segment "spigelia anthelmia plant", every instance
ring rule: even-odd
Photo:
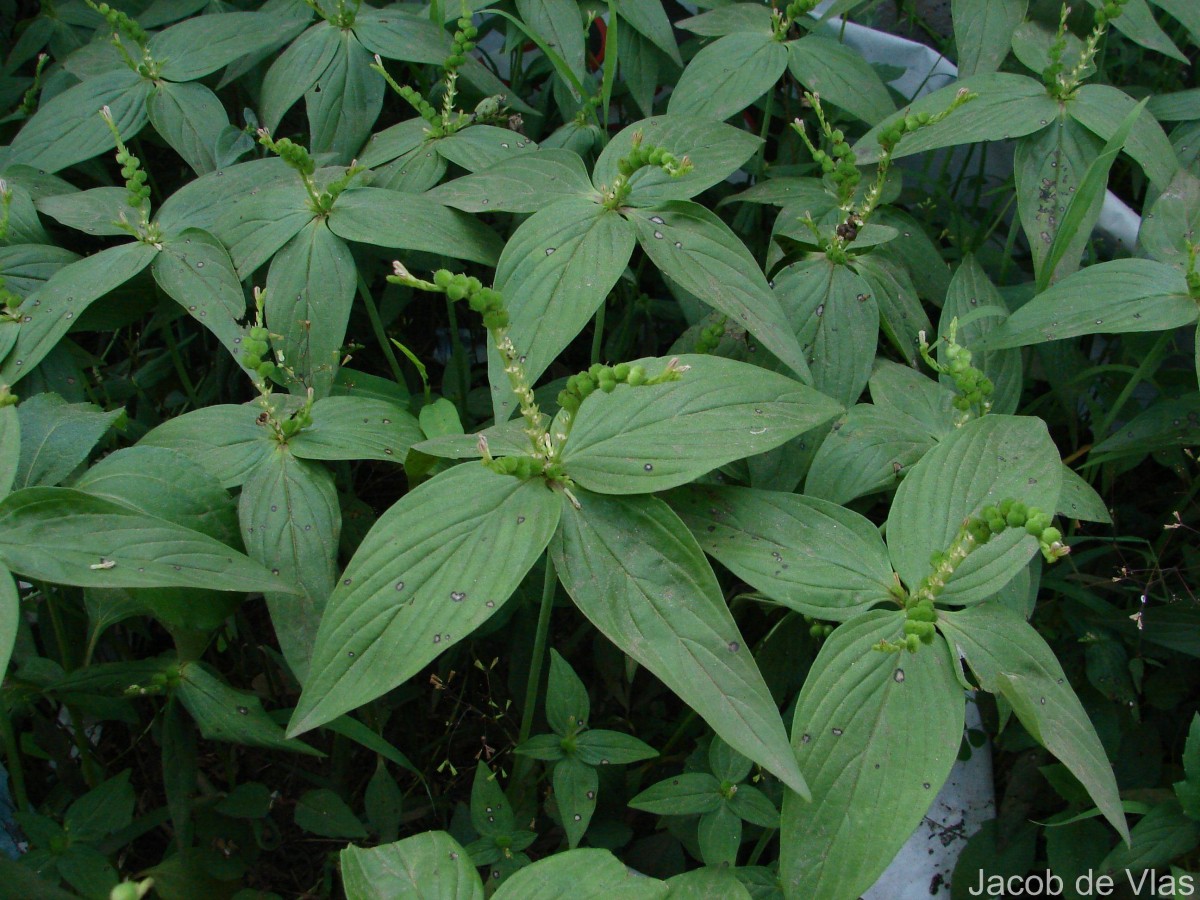
[[[872,2],[599,3],[324,0],[206,5],[64,0],[0,10],[0,672],[0,873],[13,896],[108,898],[422,896],[655,897],[856,898],[868,892],[912,834],[956,802],[941,791],[958,759],[990,749],[1000,818],[978,830],[965,819],[957,868],[929,872],[921,888],[952,897],[1001,879],[1010,895],[1034,872],[1183,896],[1200,847],[1200,726],[1196,672],[1200,270],[1200,106],[1188,61],[1200,44],[1200,20],[1180,0],[954,1],[947,23],[906,8],[902,23],[958,68],[898,68]]]

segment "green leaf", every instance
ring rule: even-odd
[[[353,26],[354,34],[370,52],[391,59],[420,63],[440,65],[449,53],[449,40],[445,30],[427,16],[413,14],[394,7],[383,9],[361,8],[356,11]]]
[[[542,149],[535,152],[504,159],[483,170],[437,186],[425,195],[431,200],[469,213],[500,212],[535,213],[555,201],[594,193],[581,158],[573,151],[557,149]]]
[[[738,879],[734,866],[707,866],[677,875],[668,879],[671,900],[751,900],[751,895]]]
[[[617,5],[617,12],[634,30],[667,55],[679,66],[683,64],[669,19],[661,3],[652,1]],[[628,32],[621,36],[623,40],[628,40]]]
[[[136,587],[189,586],[232,591],[279,591],[296,592],[294,588],[230,547],[202,533],[145,514],[121,504],[70,488],[34,487],[11,494],[0,505],[0,558],[8,567],[24,575],[61,584],[101,587]]]
[[[219,99],[211,90],[199,83],[176,84],[162,80],[156,85],[147,102],[148,117],[155,130],[184,160],[199,176],[217,169],[216,152],[218,138],[230,122]]]
[[[974,75],[922,96],[896,115],[890,116],[877,124],[853,146],[859,163],[877,162],[880,152],[878,134],[902,115],[935,114],[947,109],[959,91],[964,89],[979,94],[977,98],[939,123],[905,136],[896,148],[894,159],[943,147],[1021,137],[1045,127],[1058,115],[1059,103],[1049,96],[1041,82],[1022,75],[996,72]]]
[[[750,159],[763,143],[759,138],[743,130],[714,121],[667,114],[645,119],[628,126],[611,139],[597,160],[593,172],[593,183],[598,187],[611,185],[618,175],[618,161],[630,153],[635,135],[640,133],[646,146],[659,146],[681,159],[685,155],[693,162],[693,169],[689,174],[673,177],[656,167],[641,168],[630,179],[630,205],[646,206],[666,201],[688,199],[723,181]]]
[[[933,329],[918,298],[917,291],[905,267],[897,264],[882,254],[869,254],[856,258],[854,265],[862,279],[870,286],[872,295],[879,306],[881,330],[910,365],[917,366],[919,335],[923,331],[928,335]]]
[[[1193,819],[1200,817],[1200,809],[1197,805],[1198,796],[1197,792],[1200,787],[1200,714],[1194,714],[1185,743],[1182,760],[1186,780],[1174,783],[1174,789],[1185,813]]]
[[[157,284],[191,316],[214,335],[240,365],[242,355],[241,344],[246,330],[238,323],[247,317],[247,306],[242,287],[228,252],[216,238],[206,231],[188,228],[164,242],[162,251],[154,258],[151,270]]]
[[[1132,874],[1162,868],[1192,852],[1200,843],[1200,824],[1185,815],[1178,802],[1169,799],[1154,807],[1134,826],[1130,834],[1132,846],[1118,844],[1097,867],[1099,871],[1111,872],[1124,871],[1131,885],[1153,884],[1154,875],[1137,877]]]
[[[146,101],[152,89],[152,82],[122,66],[119,70],[103,73],[65,90],[43,104],[15,136],[9,149],[8,165],[25,164],[51,174],[115,148],[114,136],[100,114],[102,107],[108,106],[123,140],[128,140],[140,131],[147,119]]]
[[[576,740],[576,755],[581,761],[594,766],[620,765],[636,762],[657,756],[658,752],[645,743],[628,735],[604,729],[593,729],[580,734]]]
[[[983,689],[1005,697],[1029,733],[1060,760],[1083,785],[1108,820],[1128,844],[1130,838],[1111,765],[1090,720],[1069,684],[1053,651],[1021,615],[996,604],[987,604],[960,611],[940,614],[939,627],[965,657]]]
[[[227,544],[235,544],[239,537],[235,503],[216,477],[199,466],[179,451],[162,447],[139,445],[121,449],[109,454],[82,474],[72,485],[75,489],[125,505],[148,515],[158,517],[199,532]]]
[[[567,758],[557,763],[554,767],[552,780],[555,799],[570,849],[574,849],[583,837],[595,811],[599,779],[595,768],[575,759]]]
[[[472,786],[470,806],[471,824],[478,833],[486,838],[500,835],[511,835],[515,826],[513,810],[498,782],[497,777],[485,763],[481,762],[475,768]]]
[[[1062,261],[1050,272],[1044,271],[1057,235],[1066,227],[1065,214],[1074,201],[1088,169],[1097,158],[1103,142],[1065,113],[1056,117],[1049,127],[1017,142],[1014,163],[1018,212],[1032,252],[1035,271],[1041,281],[1058,280],[1078,268],[1080,258],[1089,240],[1103,201],[1103,186],[1089,201],[1085,216],[1078,228],[1070,232],[1069,244],[1062,246]]]
[[[676,380],[634,387],[620,384],[611,394],[594,392],[580,408],[561,458],[568,472],[582,487],[607,493],[646,493],[680,485],[733,460],[769,450],[835,416],[839,408],[833,401],[789,378],[767,370],[715,356],[687,355],[678,357],[678,365],[691,367]],[[634,361],[644,366],[649,380],[665,370],[670,361],[661,358]]]
[[[230,203],[226,211],[218,217],[211,231],[228,249],[239,278],[247,279],[307,226],[314,222],[314,215],[308,204],[308,198],[302,186],[292,180],[251,189]]]
[[[317,789],[305,792],[297,802],[294,815],[295,824],[304,831],[324,837],[343,839],[362,839],[367,837],[367,830],[347,805],[334,791],[327,789]]]
[[[1187,65],[1191,62],[1179,49],[1157,23],[1154,15],[1144,0],[1128,0],[1121,8],[1121,14],[1112,22],[1116,29],[1136,44],[1165,55]],[[1098,0],[1087,0],[1093,6],[1099,8],[1104,4]]]
[[[11,491],[18,471],[21,449],[20,417],[15,406],[11,404],[0,407],[0,500]]]
[[[386,692],[410,677],[447,648],[487,620],[507,600],[548,543],[559,518],[559,499],[539,480],[526,482],[492,472],[479,464],[464,464],[450,469],[408,493],[376,522],[349,564],[327,604],[314,647],[310,673],[289,730],[294,734],[309,730]]]
[[[661,56],[644,36],[634,30],[625,30],[621,33],[617,53],[617,65],[624,83],[638,111],[645,115],[652,115],[654,110],[654,97],[663,78],[665,66]]]
[[[497,900],[557,900],[566,896],[576,900],[606,900],[617,896],[626,900],[664,900],[668,895],[668,887],[664,882],[639,874],[628,868],[608,850],[587,848],[555,853],[517,871],[498,888],[493,896]],[[439,899],[450,895],[440,894]]]
[[[640,245],[661,272],[693,295],[729,316],[737,325],[746,329],[800,377],[807,380],[809,374],[806,360],[783,310],[750,252],[720,218],[701,205],[688,201],[673,201],[644,209],[630,209],[627,214],[636,227]]]
[[[972,348],[993,350],[1021,346],[1089,334],[1161,331],[1193,323],[1197,318],[1197,304],[1188,294],[1183,273],[1172,266],[1146,259],[1122,259],[1091,265],[1050,286],[1008,317],[1004,324],[990,332]]]
[[[364,804],[367,820],[372,830],[384,841],[394,840],[398,836],[403,808],[403,795],[399,786],[393,777],[389,774],[385,765],[380,762],[370,780],[364,793]]]
[[[584,34],[580,10],[574,0],[516,0],[516,6],[522,20],[559,54],[562,60],[581,83],[586,76]]]
[[[299,741],[285,738],[282,728],[264,711],[257,694],[233,689],[201,662],[190,662],[180,667],[176,694],[195,721],[202,735],[207,739],[273,750],[284,750],[314,756],[324,756],[320,752]]]
[[[63,267],[79,259],[77,255],[66,249],[48,245],[13,245],[0,248],[0,269],[4,274],[6,287],[22,297],[26,297],[41,286]],[[4,326],[6,331],[17,332],[14,322]]]
[[[274,45],[292,29],[293,23],[289,17],[263,12],[226,12],[219,15],[205,15],[186,19],[152,36],[149,43],[149,54],[161,63],[161,74],[164,79],[175,82],[187,82],[196,80],[243,57]]]
[[[368,168],[376,168],[421,148],[432,150],[436,145],[436,141],[429,138],[427,131],[428,123],[420,116],[396,124],[371,135],[358,158],[359,163]]]
[[[1186,271],[1188,260],[1187,243],[1190,235],[1195,235],[1200,229],[1200,180],[1185,169],[1181,169],[1151,206],[1147,214],[1142,220],[1138,238],[1140,246],[1156,260]]]
[[[272,804],[271,790],[260,782],[245,782],[237,786],[218,802],[213,808],[222,814],[235,818],[248,819],[262,819],[268,815]]]
[[[722,37],[700,50],[687,65],[672,92],[668,106],[669,114],[681,117],[723,121],[744,109],[768,91],[772,90],[788,65],[789,51],[769,33],[738,31]]]
[[[1123,121],[1137,106],[1137,102],[1123,92],[1112,86],[1097,84],[1084,84],[1067,106],[1067,112],[1077,121],[1106,141],[1112,139]],[[1166,186],[1179,168],[1179,162],[1162,128],[1150,113],[1143,109],[1123,149],[1131,157],[1139,164],[1153,186],[1160,189]]]
[[[723,741],[715,739],[709,744],[708,755],[709,768],[718,780],[737,784],[743,782],[749,775],[752,769],[752,762],[740,754]]]
[[[720,784],[716,778],[709,773],[684,773],[654,784],[631,799],[627,804],[631,808],[660,815],[692,815],[715,811],[721,804]]]
[[[128,236],[128,232],[120,220],[123,215],[127,224],[131,216],[136,219],[136,214],[127,204],[128,193],[124,187],[101,187],[83,191],[57,194],[40,198],[36,204],[36,211],[49,216],[67,227],[93,235],[116,236]]]
[[[965,708],[963,693],[951,669],[952,654],[941,640],[911,655],[873,651],[872,644],[899,635],[904,615],[895,611],[874,611],[839,626],[822,646],[798,699],[791,738],[814,795],[811,804],[785,793],[781,829],[781,879],[788,896],[852,897],[863,893],[878,877],[923,818],[954,764],[962,737]]]
[[[788,52],[787,65],[791,73],[804,87],[820,96],[822,101],[833,104],[868,124],[875,123],[895,112],[896,107],[877,71],[856,51],[836,40],[817,34],[811,34],[785,45]]]
[[[701,547],[735,575],[781,605],[821,619],[846,620],[873,605],[890,600],[895,583],[884,543],[877,528],[861,515],[830,502],[794,494],[741,488],[696,485],[677,489],[666,498],[698,540]]]
[[[71,804],[64,815],[63,826],[71,838],[82,842],[97,841],[128,826],[132,822],[136,799],[134,790],[130,784],[130,769],[125,769],[119,774],[108,779]]]
[[[264,76],[258,107],[262,123],[269,131],[274,132],[285,114],[328,70],[342,47],[340,30],[321,20],[302,34],[274,61]]]
[[[956,272],[947,292],[939,325],[939,334],[947,335],[952,319],[959,318],[957,341],[972,350],[972,364],[982,370],[994,383],[994,391],[991,397],[993,412],[1008,414],[1016,411],[1024,384],[1021,354],[1019,350],[976,350],[986,337],[1006,321],[1008,306],[973,254],[967,254]],[[953,378],[942,374],[939,381],[947,388],[953,390]],[[939,360],[946,365],[944,345],[938,347]],[[996,311],[981,315],[978,311],[991,306]],[[950,408],[942,414],[942,421],[950,420]]]
[[[339,162],[349,162],[368,136],[381,110],[386,86],[382,78],[371,69],[372,55],[358,40],[350,29],[339,31],[339,46],[328,66],[305,93],[311,145],[309,149],[316,153],[332,153]]]
[[[294,457],[287,449],[279,445],[254,469],[242,487],[238,508],[242,536],[248,555],[279,574],[286,583],[299,586],[301,594],[266,593],[265,597],[280,647],[298,681],[303,684],[309,670],[309,660],[325,602],[335,586],[341,514],[332,475],[323,466]]]
[[[312,215],[306,206],[306,195],[295,174],[280,158],[274,156],[226,166],[183,184],[163,202],[157,217],[158,225],[169,235],[190,228],[198,228],[217,234],[216,224],[230,210],[244,201],[256,200],[265,187],[291,188],[289,212],[303,210]],[[282,207],[276,211],[282,215]]]
[[[562,740],[558,734],[542,734],[533,736],[515,747],[513,753],[545,761],[554,762],[564,759],[566,755],[561,746]]]
[[[697,837],[701,856],[707,865],[732,867],[736,865],[736,856],[742,840],[742,821],[729,807],[728,802],[723,802],[713,811],[701,816],[698,823]]]
[[[139,242],[125,244],[107,249],[59,269],[43,286],[29,295],[19,309],[21,324],[15,344],[0,366],[0,383],[14,384],[33,369],[58,343],[74,322],[93,302],[131,279],[147,266],[158,252],[153,246]]]
[[[772,18],[770,10],[757,4],[745,3],[732,3],[689,18],[680,20],[677,24],[681,28],[701,36],[718,37],[736,32],[749,32],[770,33],[772,26]]]
[[[314,219],[273,258],[267,278],[264,314],[266,325],[277,338],[273,339],[272,350],[283,353],[283,365],[291,369],[301,384],[312,388],[317,398],[323,398],[331,389],[355,294],[356,271],[349,247],[328,228],[324,220]]]
[[[423,438],[416,418],[405,409],[389,401],[366,397],[334,396],[317,401],[312,408],[312,425],[305,428],[290,439],[287,447],[295,456],[305,459],[334,460],[372,459],[402,463],[410,446]]]
[[[955,43],[958,53],[958,69],[963,77],[997,70],[1008,54],[1013,32],[1025,17],[1028,0],[952,0],[951,6]]]
[[[1154,5],[1170,14],[1188,30],[1193,42],[1200,44],[1200,9],[1195,6],[1187,0],[1153,0]]]
[[[1066,518],[1111,524],[1112,520],[1101,496],[1081,476],[1064,464],[1062,471],[1062,483],[1056,512]]]
[[[15,645],[20,624],[19,592],[11,574],[6,570],[0,572],[0,679],[6,675],[12,652]]]
[[[430,143],[437,153],[447,160],[471,172],[479,171],[507,159],[512,159],[536,151],[538,146],[533,140],[509,129],[485,124],[474,124],[442,139]]]
[[[813,387],[844,405],[850,405],[858,400],[871,374],[875,354],[868,352],[877,342],[879,323],[879,308],[871,285],[846,266],[832,264],[823,255],[788,266],[779,272],[773,281],[773,289],[789,321],[793,323],[803,351],[809,363]]]
[[[496,267],[495,286],[504,294],[510,318],[510,336],[519,353],[525,357],[525,369],[534,382],[587,323],[624,271],[635,243],[633,230],[618,213],[605,209],[589,198],[580,197],[554,202],[522,223],[506,244]],[[507,384],[498,353],[489,347],[489,375],[492,384],[503,387],[492,394],[497,423],[506,420],[517,404]]]
[[[235,487],[243,483],[252,471],[272,450],[272,441],[267,428],[255,422],[260,410],[256,406],[226,404],[199,409],[168,420],[145,435],[140,442],[140,446],[165,447],[181,451],[220,480],[225,488]]]
[[[1138,456],[1167,447],[1194,445],[1200,437],[1200,395],[1194,392],[1180,397],[1160,399],[1156,401],[1094,447],[1092,451],[1093,458],[1110,453],[1134,453]]]
[[[579,490],[580,510],[565,502],[561,525],[549,548],[564,586],[584,615],[611,641],[657,677],[694,709],[730,746],[762,765],[795,791],[808,794],[775,705],[747,645],[725,603],[710,565],[682,522],[662,501],[652,497],[610,497]]]
[[[770,799],[760,790],[748,784],[740,784],[736,793],[729,802],[730,809],[743,820],[765,828],[778,828],[780,824],[780,814]]]
[[[500,254],[501,243],[493,231],[472,217],[419,195],[378,188],[356,188],[347,191],[339,197],[328,219],[330,231],[346,239],[389,248],[419,250],[494,266]]]
[[[590,704],[586,688],[569,664],[557,651],[552,649],[550,653],[550,669],[546,697],[546,719],[552,729],[562,736],[575,731],[587,723],[590,717]]]
[[[52,486],[61,483],[88,457],[94,447],[124,413],[122,409],[107,412],[92,403],[69,403],[55,393],[36,394],[19,405],[16,410],[20,425],[20,457],[11,487],[17,489],[42,485]]]
[[[399,894],[419,900],[484,900],[483,887],[467,853],[449,834],[439,831],[429,831],[397,842],[369,849],[347,846],[339,854],[342,879],[348,900],[389,900]],[[560,853],[551,859],[562,858]]]
[[[1062,468],[1057,450],[1041,419],[992,414],[970,421],[947,436],[912,468],[898,488],[887,522],[888,547],[894,567],[910,591],[930,572],[930,554],[947,549],[968,517],[977,515],[983,507],[1009,498],[1049,512],[1057,507]],[[956,605],[982,602],[996,593],[1022,570],[1037,550],[1037,542],[1022,529],[1009,529],[971,552],[948,582],[939,600]]]
[[[68,884],[85,897],[103,898],[109,896],[109,892],[116,887],[119,879],[117,873],[104,854],[94,847],[81,843],[68,846],[56,859],[57,872]]]

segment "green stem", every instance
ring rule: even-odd
[[[1136,388],[1144,379],[1147,372],[1158,366],[1167,344],[1173,337],[1172,331],[1164,331],[1157,338],[1150,351],[1143,356],[1140,364],[1110,407],[1095,435],[1095,440],[1101,440],[1108,435],[1113,423]]]
[[[545,560],[545,568],[543,588],[529,669],[518,739],[518,744],[523,743],[530,737],[540,684],[557,581],[556,571],[551,556],[547,553]],[[514,778],[518,781],[523,780],[533,761],[527,757],[519,757],[514,770]]]
[[[465,425],[467,421],[467,396],[469,388],[469,362],[467,358],[465,349],[462,344],[453,301],[447,296],[446,303],[451,333],[452,355],[462,360],[457,372],[458,390],[458,403],[460,419]]]
[[[12,780],[13,793],[19,809],[25,811],[31,810],[26,788],[23,766],[19,747],[9,714],[7,703],[0,701],[0,737],[4,745],[8,771]]]
[[[171,359],[176,372],[183,386],[189,402],[193,409],[200,408],[200,403],[196,393],[195,387],[188,374],[182,360],[170,323],[164,321],[163,332]]]
[[[358,278],[358,293],[364,304],[376,339],[388,363],[395,381],[402,386],[407,386],[402,371],[387,336],[376,304],[363,277],[359,273]]]
[[[602,301],[595,314],[593,340],[592,340],[590,360],[593,365],[599,363],[602,349],[603,337],[607,299]]]

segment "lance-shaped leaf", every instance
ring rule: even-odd
[[[468,854],[448,833],[440,831],[429,831],[389,844],[367,849],[347,845],[339,854],[342,879],[348,900],[386,900],[401,894],[419,900],[484,900],[483,886]]]
[[[788,266],[775,277],[773,289],[794,328],[809,363],[813,387],[847,406],[858,400],[871,374],[879,327],[879,305],[869,284],[846,266],[832,264],[822,256]]]
[[[965,610],[941,614],[939,628],[964,656],[984,689],[1005,697],[1029,733],[1067,766],[1084,787],[1107,819],[1128,843],[1129,835],[1111,765],[1090,720],[1067,680],[1050,646],[1022,616],[998,604],[984,604]]]
[[[150,55],[161,62],[161,76],[175,82],[192,82],[237,60],[274,44],[290,31],[294,24],[290,18],[265,12],[242,12],[238,11],[189,18],[151,36],[149,44]]]
[[[500,211],[524,213],[535,213],[557,200],[593,194],[591,182],[578,154],[564,149],[545,149],[503,160],[487,168],[435,187],[425,195],[439,203],[472,213]]]
[[[888,546],[894,568],[912,591],[931,570],[930,555],[948,548],[967,518],[978,514],[982,508],[1011,498],[1049,513],[1056,509],[1061,481],[1061,464],[1057,450],[1041,419],[991,414],[968,422],[946,437],[914,466],[898,488],[887,522]],[[939,598],[948,603],[963,604],[983,602],[1004,587],[1022,569],[1037,550],[1037,541],[1022,529],[1013,528],[975,549],[958,567]]]
[[[995,72],[965,78],[919,98],[899,113],[881,121],[854,145],[859,163],[876,162],[880,153],[878,134],[901,116],[940,112],[948,108],[960,90],[977,93],[978,97],[939,123],[905,136],[897,147],[893,157],[898,158],[942,147],[1020,137],[1046,127],[1058,114],[1059,102],[1050,97],[1041,82],[1019,74]]]
[[[311,88],[330,66],[341,47],[341,30],[322,20],[300,35],[272,64],[263,79],[259,107],[263,125],[273,132],[285,113]]]
[[[726,314],[739,326],[744,328],[799,376],[807,379],[809,375],[806,360],[790,324],[753,256],[723,221],[705,207],[689,201],[673,201],[649,208],[628,210],[629,217],[637,229],[639,243],[653,262],[665,275],[704,302]]]
[[[35,395],[19,405],[16,410],[22,436],[20,459],[12,485],[14,489],[43,485],[51,486],[61,483],[86,459],[96,445],[123,413],[121,409],[106,411],[91,403],[69,403],[55,393],[44,393]]]
[[[247,312],[245,295],[227,250],[218,240],[206,231],[189,228],[168,239],[152,264],[152,273],[159,286],[196,320],[211,332],[240,364],[242,355],[241,346],[245,331],[239,321],[246,318]]]
[[[874,524],[859,514],[829,502],[795,494],[742,488],[695,485],[676,489],[666,499],[696,537],[702,548],[736,575],[783,606],[824,619],[845,620],[875,604],[891,600],[896,585],[883,540]]]
[[[510,336],[524,359],[529,379],[536,380],[571,340],[582,330],[624,271],[635,243],[634,231],[618,213],[608,210],[584,196],[553,203],[521,224],[504,247],[498,265],[494,284],[505,296],[510,318]],[[489,349],[489,374],[492,384],[505,386],[494,394],[493,403],[497,421],[505,421],[516,406],[497,352]]]
[[[1141,223],[1138,240],[1143,249],[1157,260],[1186,270],[1188,259],[1187,243],[1200,229],[1200,179],[1185,169],[1181,169],[1155,201]]]
[[[148,115],[153,127],[199,176],[216,169],[217,140],[229,123],[227,115],[217,96],[207,87],[198,83],[177,84],[163,80],[157,84],[148,99]]]
[[[789,50],[768,30],[764,32],[739,31],[722,37],[700,50],[688,64],[673,91],[669,103],[669,114],[683,117],[722,121],[744,109],[774,87],[788,65]]]
[[[987,0],[981,3],[970,0],[952,0],[951,8],[955,41],[958,52],[959,73],[964,77],[998,70],[1010,50],[1013,33],[1025,18],[1028,0]]]
[[[20,326],[15,344],[0,366],[0,383],[14,384],[35,367],[51,351],[90,304],[135,276],[148,265],[158,252],[152,245],[136,242],[113,247],[59,269],[44,285],[28,297],[18,309]]]
[[[504,160],[531,153],[537,149],[537,144],[533,140],[506,128],[483,124],[475,124],[435,142],[434,146],[438,153],[447,160],[471,172],[476,172]]]
[[[49,245],[11,245],[0,248],[0,269],[4,272],[5,286],[23,298],[42,286],[60,269],[78,260],[78,256],[69,250]],[[17,327],[12,327],[14,341]]]
[[[333,153],[339,162],[348,162],[370,133],[382,107],[386,84],[371,67],[372,55],[349,29],[338,29],[338,47],[331,61],[305,95],[312,152]]]
[[[100,115],[101,108],[108,105],[123,140],[128,140],[140,130],[147,120],[146,101],[154,83],[122,66],[118,69],[86,80],[54,96],[31,117],[13,139],[7,163],[29,165],[41,171],[53,173],[116,147],[113,134]]]
[[[328,218],[329,230],[343,238],[389,248],[417,250],[493,265],[500,254],[501,244],[495,233],[472,217],[434,202],[423,196],[378,188],[358,188],[347,191],[340,196]]]
[[[261,410],[254,406],[226,404],[199,409],[168,420],[145,435],[138,445],[171,448],[183,452],[220,480],[225,488],[241,485],[250,473],[273,449],[269,430],[255,421]]]
[[[579,510],[564,501],[561,528],[549,547],[563,584],[580,610],[610,640],[680,696],[732,747],[765,767],[797,793],[808,794],[774,702],[749,649],[725,603],[711,567],[685,526],[663,501],[653,497],[611,497],[578,490]]]
[[[553,776],[554,796],[560,815],[563,827],[567,834],[569,846],[575,849],[586,832],[596,808],[599,777],[596,768],[576,759],[570,758],[559,761],[554,767]]]
[[[287,750],[313,756],[324,756],[320,752],[299,741],[285,738],[283,731],[266,712],[256,694],[235,689],[227,684],[202,663],[190,662],[180,668],[177,695],[196,722],[204,738],[270,749]]]
[[[541,479],[525,481],[495,473],[480,464],[464,464],[451,469],[411,491],[378,520],[360,546],[329,598],[314,648],[309,677],[289,729],[291,735],[309,730],[377,697],[411,677],[446,648],[465,637],[501,607],[545,548],[559,520],[560,501]]]
[[[234,544],[238,539],[236,504],[215,476],[196,464],[182,452],[164,447],[138,445],[110,453],[80,476],[72,486],[79,490],[120,503],[142,512],[200,532],[227,544]]]
[[[605,900],[616,897],[626,900],[665,900],[670,890],[667,883],[636,873],[605,849],[586,848],[557,853],[518,870],[498,888],[493,896],[497,900],[554,900],[568,896],[575,900]],[[438,898],[450,896],[442,893]]]
[[[36,487],[10,494],[0,505],[0,558],[8,567],[24,575],[61,584],[97,587],[189,586],[234,591],[280,591],[294,593],[296,589],[249,558],[207,535],[140,512],[120,503],[69,488]]]
[[[402,463],[410,447],[424,438],[416,418],[405,409],[389,401],[367,397],[333,396],[317,401],[312,408],[312,424],[291,437],[288,446],[293,455],[306,459],[335,460],[373,459]]]
[[[283,352],[284,363],[305,386],[312,387],[318,399],[327,394],[332,385],[353,302],[356,284],[356,271],[349,247],[326,227],[325,221],[315,218],[273,258],[268,275],[264,313],[266,326],[281,339],[273,343],[273,350]]]
[[[449,37],[445,30],[428,16],[409,13],[394,7],[383,9],[374,9],[363,6],[356,11],[353,27],[354,33],[367,49],[386,58],[420,63],[441,64],[449,51]]]
[[[897,411],[861,403],[853,407],[837,421],[816,452],[806,478],[805,494],[842,504],[862,496],[896,487],[905,471],[913,466],[936,442],[916,420]]]
[[[229,202],[227,208],[216,216],[210,231],[227,247],[240,279],[248,278],[314,219],[303,185],[291,179],[263,185],[247,185],[246,194]],[[171,218],[183,220],[184,224],[190,224],[181,209]]]
[[[37,201],[36,210],[54,219],[65,226],[93,235],[128,236],[128,232],[120,220],[123,215],[127,225],[132,212],[127,203],[128,193],[125,187],[96,187],[90,190],[55,194],[41,198]]]
[[[1015,312],[999,327],[985,335],[975,346],[990,350],[1015,347],[1095,333],[1118,333],[1167,330],[1195,322],[1200,308],[1189,295],[1183,273],[1172,266],[1147,259],[1122,259],[1089,266],[1065,278],[1039,294]]]
[[[280,647],[298,680],[303,683],[308,673],[310,656],[327,596],[332,592],[337,572],[337,554],[341,523],[341,512],[331,473],[319,464],[296,458],[279,444],[275,450],[260,463],[242,487],[238,509],[242,537],[249,556],[276,571],[289,583],[299,586],[301,594],[266,593],[265,597]]]
[[[645,146],[661,146],[678,158],[687,156],[693,164],[693,171],[675,178],[655,166],[640,169],[630,177],[630,204],[640,206],[689,198],[726,179],[756,152],[763,141],[745,131],[716,121],[666,114],[632,123],[611,139],[597,160],[593,172],[593,182],[597,187],[610,186],[617,177],[619,160],[629,155],[636,134],[641,134]]]
[[[18,470],[21,444],[20,421],[15,405],[10,403],[0,407],[0,499],[11,491]]]
[[[932,326],[918,297],[916,288],[905,266],[897,264],[882,254],[866,254],[855,259],[855,267],[862,278],[870,287],[872,296],[878,304],[882,332],[910,365],[917,366],[919,336],[922,331],[932,333]]]
[[[646,493],[680,485],[733,460],[764,452],[834,417],[842,408],[829,398],[785,376],[758,367],[714,356],[687,355],[678,357],[678,366],[690,366],[678,379],[655,385],[619,386],[611,393],[594,392],[579,409],[562,458],[571,477],[586,488],[607,493]],[[652,380],[670,364],[665,358],[637,360]]]
[[[864,122],[874,123],[894,112],[895,106],[878,72],[857,52],[839,41],[817,34],[812,34],[787,44],[789,70],[804,87],[820,96],[822,100],[839,107]]]
[[[20,620],[19,594],[12,574],[5,569],[0,569],[0,679],[6,674],[12,651],[16,641]]]
[[[923,818],[956,759],[964,728],[965,698],[951,667],[952,656],[941,639],[913,655],[874,651],[875,642],[898,637],[904,617],[900,612],[874,611],[839,626],[824,644],[805,681],[796,708],[791,739],[814,796],[809,804],[792,795],[784,796],[781,830],[781,880],[788,897],[856,897],[872,885]]]
[[[1119,89],[1108,85],[1086,84],[1081,87],[1074,98],[1068,103],[1067,110],[1072,117],[1106,141],[1116,134],[1125,117],[1133,112],[1137,105],[1136,101]],[[1162,127],[1147,110],[1143,110],[1123,147],[1124,151],[1138,163],[1154,186],[1164,188],[1179,169],[1179,161]]]

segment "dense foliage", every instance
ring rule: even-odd
[[[1198,527],[1200,97],[1186,63],[1200,44],[1200,9],[1189,0],[1092,0],[1074,11],[1036,0],[956,0],[945,48],[960,76],[912,101],[890,86],[902,72],[855,51],[840,16],[871,12],[865,0],[677,4],[672,0],[371,3],[46,0],[37,13],[0,2],[9,47],[0,85],[0,661],[0,739],[24,852],[0,874],[20,896],[109,898],[677,896],[856,898],[872,884],[925,815],[953,764],[985,739],[963,716],[973,694],[996,752],[1000,816],[970,840],[953,880],[955,897],[984,875],[1187,872],[1200,846]],[[1108,197],[1142,213],[1135,247],[1092,237]]]

